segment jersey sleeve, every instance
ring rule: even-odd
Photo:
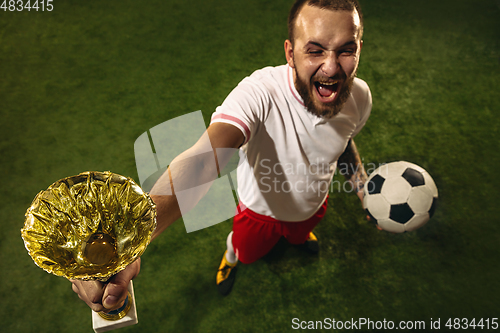
[[[251,139],[252,135],[256,130],[264,115],[266,108],[265,106],[269,103],[269,96],[256,80],[251,77],[247,77],[236,86],[219,107],[217,107],[211,118],[211,123],[221,122],[230,124],[238,128],[242,132],[245,137],[244,145]]]
[[[356,136],[359,133],[366,123],[371,113],[372,105],[372,98],[370,89],[366,82],[362,80],[357,78],[356,83],[355,89],[352,90],[353,97],[355,99],[359,114],[359,121],[353,133],[352,138]]]

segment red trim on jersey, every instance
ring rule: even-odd
[[[251,133],[247,125],[244,123],[239,119],[233,116],[228,115],[224,114],[219,114],[217,115],[216,115],[212,118],[213,120],[220,119],[228,120],[236,123],[242,127],[244,129],[246,137],[246,141],[248,141]]]
[[[299,103],[303,106],[305,106],[305,105],[301,98],[298,97],[295,93],[295,91],[291,84],[290,79],[290,73],[291,67],[288,65],[287,64],[288,68],[287,75],[287,79],[290,90],[292,94]]]

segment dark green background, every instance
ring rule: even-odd
[[[421,165],[433,175],[441,195],[436,215],[424,228],[412,233],[396,235],[378,231],[366,221],[356,196],[332,192],[327,216],[317,229],[321,244],[320,256],[312,258],[290,247],[280,260],[266,260],[240,267],[234,291],[225,299],[216,292],[215,275],[232,222],[228,221],[188,235],[180,221],[147,248],[135,287],[140,323],[121,332],[292,332],[292,318],[307,320],[366,318],[373,320],[425,320],[428,330],[430,319],[441,318],[442,329],[447,318],[500,318],[498,303],[500,294],[498,193],[499,141],[499,2],[491,0],[419,1],[376,0],[362,2],[365,18],[364,44],[358,76],[371,85],[374,112],[356,141],[366,164],[405,160]],[[24,248],[19,231],[24,221],[24,214],[35,195],[56,180],[88,170],[111,171],[137,179],[133,145],[139,135],[161,122],[201,109],[207,123],[213,111],[240,80],[262,66],[284,64],[283,43],[286,38],[286,18],[292,1],[124,1],[54,1],[53,12],[0,12],[0,176],[0,322],[2,332],[92,332],[89,308],[71,291],[70,283],[36,267]]]

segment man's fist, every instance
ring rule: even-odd
[[[78,294],[79,298],[83,300],[93,311],[98,312],[103,311],[108,312],[120,308],[128,295],[127,289],[130,281],[138,275],[140,271],[140,257],[137,260],[115,275],[105,284],[98,281],[91,281],[71,280],[73,291]]]

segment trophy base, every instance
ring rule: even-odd
[[[99,313],[92,311],[93,330],[97,333],[105,332],[127,326],[133,325],[138,323],[137,314],[135,303],[135,298],[132,281],[131,280],[128,289],[129,294],[127,304],[124,304],[124,309],[120,309],[117,313],[109,314],[104,313],[100,312]]]
[[[121,319],[126,316],[131,307],[132,303],[132,297],[129,291],[127,298],[126,298],[122,307],[113,311],[107,312],[98,312],[99,315],[104,319],[110,321],[115,321]]]

